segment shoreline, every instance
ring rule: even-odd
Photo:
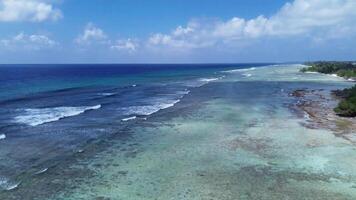
[[[335,77],[344,79],[345,81],[352,82],[356,82],[356,79],[354,78],[347,78],[340,76],[336,74],[327,74],[319,72],[307,71],[303,73],[310,74],[321,74]],[[304,66],[310,67],[312,66],[306,65]]]
[[[355,95],[354,87],[334,90],[329,90],[325,93],[321,92],[323,90],[315,91],[309,89],[297,90],[290,95],[298,98],[298,102],[297,107],[307,114],[311,122],[307,126],[326,128],[333,131],[337,135],[341,134],[346,135],[350,133],[356,128],[355,111],[355,102],[353,99]],[[304,64],[307,65],[299,71],[310,74],[316,73],[319,74],[323,74],[337,78],[343,79],[346,82],[355,82],[356,74],[356,68],[354,63],[348,62],[312,62]]]
[[[305,88],[296,90],[289,94],[296,99],[296,103],[290,104],[290,108],[296,112],[298,116],[306,118],[305,122],[300,123],[307,128],[314,129],[327,129],[333,132],[335,136],[343,138],[351,142],[356,143],[356,136],[353,131],[356,130],[356,118],[352,117],[343,117],[339,116],[334,112],[333,108],[339,103],[340,99],[334,95],[331,91],[323,89],[317,89],[319,90]]]

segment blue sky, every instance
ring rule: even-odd
[[[177,0],[40,0],[0,0],[0,63],[204,63],[219,62],[278,62],[316,60],[355,60],[356,50],[356,0],[275,0],[271,1],[259,0],[193,0],[187,1]]]

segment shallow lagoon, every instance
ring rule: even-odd
[[[289,105],[295,103],[289,93],[296,89],[305,88],[325,89],[326,92],[333,89],[346,87],[351,84],[338,78],[317,74],[302,74],[298,72],[300,65],[272,66],[254,69],[225,72],[225,78],[194,89],[173,107],[167,108],[145,119],[132,120],[129,125],[107,140],[92,143],[70,158],[40,174],[25,177],[18,189],[0,194],[9,198],[76,199],[248,199],[356,199],[356,148],[351,142],[336,136],[331,131],[305,128],[301,123],[307,119],[301,118],[290,110]]]

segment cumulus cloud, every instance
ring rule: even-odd
[[[186,27],[179,26],[169,34],[164,34],[160,33],[154,34],[149,38],[147,43],[149,47],[153,47],[168,46],[173,47],[177,49],[190,48],[190,49],[197,48],[202,48],[210,46],[215,42],[211,40],[211,33],[209,32],[213,29],[209,23],[203,23],[194,19],[193,21],[189,22]]]
[[[36,50],[47,49],[52,48],[59,45],[58,42],[55,41],[44,35],[36,34],[28,35],[24,33],[19,33],[19,34],[13,37],[8,39],[4,39],[0,40],[0,45],[4,48],[2,49],[19,50]]]
[[[110,47],[111,49],[116,50],[122,51],[126,51],[130,53],[132,53],[136,51],[139,45],[137,41],[129,38],[130,39],[124,39],[118,40],[113,44]]]
[[[287,3],[273,15],[269,17],[261,15],[255,18],[247,19],[236,17],[226,21],[204,21],[194,20],[188,23],[185,27],[179,26],[169,34],[164,34],[160,33],[154,34],[148,39],[148,45],[152,47],[160,47],[164,46],[174,48],[181,48],[190,49],[210,47],[214,47],[219,44],[236,43],[250,41],[261,38],[271,37],[275,38],[284,37],[290,37],[308,35],[316,36],[321,35],[326,38],[329,37],[335,37],[335,31],[329,31],[335,29],[352,31],[356,32],[355,28],[353,28],[356,23],[356,1],[352,0],[294,0],[293,2]],[[340,30],[338,33],[342,33]]]
[[[35,22],[41,22],[47,20],[57,20],[62,18],[62,14],[60,10],[56,8],[51,4],[43,0],[0,0],[0,22],[28,21]]]
[[[82,34],[79,35],[75,40],[75,41],[77,44],[86,45],[94,43],[107,43],[107,37],[104,31],[101,29],[97,27],[92,23],[88,23],[85,28]]]
[[[88,23],[85,27],[83,33],[81,34],[74,40],[76,44],[78,44],[81,50],[90,50],[94,48],[97,48],[115,50],[120,52],[124,52],[133,53],[137,51],[139,46],[139,42],[137,39],[125,38],[127,39],[120,38],[122,39],[116,39],[116,40],[109,37],[102,29],[97,27],[92,23]]]

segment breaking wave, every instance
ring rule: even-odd
[[[237,69],[225,71],[222,71],[228,73],[243,72],[252,71],[256,69],[255,67],[251,67],[252,68],[239,69]]]
[[[124,115],[150,115],[159,111],[160,110],[168,108],[173,106],[181,100],[173,100],[175,101],[165,103],[161,103],[157,102],[156,104],[151,105],[133,106],[128,107],[120,108],[120,111],[123,112]]]
[[[24,110],[24,114],[19,116],[15,117],[15,122],[32,126],[35,126],[40,125],[46,123],[57,121],[64,118],[78,115],[83,113],[89,110],[93,110],[100,109],[102,105],[95,105],[97,106],[93,106],[71,107],[56,107],[52,108],[30,109],[26,109]]]
[[[15,189],[19,186],[20,182],[15,183],[11,181],[7,178],[3,177],[0,177],[0,189],[2,190],[9,191]]]
[[[122,119],[120,120],[124,122],[136,119],[138,117],[134,116],[131,116],[133,117],[130,117]]]

